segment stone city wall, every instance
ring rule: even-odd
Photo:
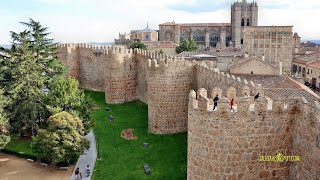
[[[78,79],[82,88],[105,91],[107,103],[121,103],[138,99],[148,104],[148,126],[150,132],[158,134],[168,134],[188,131],[188,179],[270,179],[275,178],[284,179],[289,177],[293,179],[315,179],[319,178],[320,150],[319,117],[320,107],[319,102],[307,102],[305,98],[290,100],[272,100],[272,108],[268,108],[268,102],[264,96],[264,89],[258,84],[219,71],[209,67],[206,62],[187,61],[183,59],[139,49],[130,50],[119,47],[97,46],[82,44],[70,44],[66,45],[59,45],[60,52],[58,56],[67,67],[68,74]],[[268,155],[272,157],[279,149],[290,155],[296,155],[301,157],[301,161],[292,163],[286,162],[279,163],[258,161],[259,156]],[[218,94],[220,99],[217,111],[211,112],[212,98]],[[237,105],[237,112],[230,112],[229,102],[233,97]],[[253,101],[253,96],[260,92],[260,97],[257,101]],[[197,94],[193,91],[188,95],[191,89],[199,89]],[[255,104],[253,110],[251,104]]]
[[[242,92],[243,87],[245,87],[246,91],[243,91],[243,96],[244,96],[246,92],[248,96],[250,95],[254,95],[259,92],[263,94],[265,94],[262,92],[262,88],[259,84],[255,84],[253,81],[247,81],[246,79],[242,79],[233,75],[226,74],[223,72],[219,72],[217,69],[209,68],[205,62],[201,62],[200,64],[196,64],[195,67],[196,71],[195,72],[195,89],[205,88],[206,89],[210,92],[209,97],[213,98],[217,94],[213,90],[214,87],[218,87],[222,89],[222,91],[226,92],[229,87],[232,86],[236,88],[237,92]]]
[[[188,92],[192,89],[193,83],[193,67],[192,62],[182,59],[167,57],[158,61],[154,59],[149,61],[150,67],[148,85],[148,109],[149,107],[148,115],[149,119],[148,123],[149,131],[158,134],[165,134],[170,133],[183,132],[187,131],[188,103]]]
[[[292,163],[290,170],[290,175],[291,179],[320,179],[320,131],[319,133],[320,127],[320,106],[319,102],[315,102],[315,104],[308,102],[304,100],[297,108],[295,115],[296,117],[296,121],[294,121],[293,132],[293,154],[301,155],[301,161]]]
[[[210,101],[207,97],[207,90],[201,88],[197,93],[192,90],[189,96],[188,139],[188,179],[275,179],[286,179],[290,177],[293,179],[316,179],[319,174],[319,146],[319,140],[316,138],[319,134],[319,115],[302,113],[311,109],[315,112],[319,112],[320,108],[316,109],[310,106],[305,105],[305,98],[286,100],[273,100],[270,109],[270,104],[263,96],[254,101],[252,97],[244,97],[238,94],[235,102],[237,106],[236,112],[230,112],[230,105],[229,98],[222,97],[235,93],[233,88],[228,88],[227,93],[218,88],[213,88],[222,92],[218,106],[217,111],[211,111]],[[275,156],[278,150],[287,155],[299,156],[302,161],[294,162],[260,162],[260,156]],[[315,123],[311,126],[309,122],[303,122],[302,119],[309,120],[315,118]],[[255,104],[253,109],[251,104]]]

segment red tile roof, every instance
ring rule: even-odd
[[[296,81],[288,76],[276,76],[256,75],[238,75],[234,74],[242,79],[245,79],[249,81],[252,81],[257,84],[261,84],[265,89],[265,95],[269,97],[274,99],[281,98],[290,99],[296,97],[305,97],[308,102],[312,104],[316,101],[320,101],[320,97],[310,89],[306,86]]]
[[[320,60],[315,60],[317,61],[310,62],[308,65],[308,66],[318,68],[320,68]]]
[[[159,43],[156,47],[155,45],[155,48],[176,48],[178,45],[172,42],[163,42]]]

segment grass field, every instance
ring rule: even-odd
[[[95,123],[94,132],[99,141],[101,160],[96,161],[95,169],[93,176],[93,180],[114,180],[121,179],[136,180],[151,179],[168,180],[172,179],[177,180],[181,180],[186,179],[187,165],[187,133],[183,133],[171,135],[155,135],[148,132],[148,108],[146,104],[138,101],[117,105],[109,105],[111,112],[106,112],[105,110],[106,106],[104,100],[104,93],[88,91],[86,91],[86,94],[90,95],[101,108],[94,112]],[[134,131],[134,135],[139,138],[136,140],[130,141],[123,139],[120,135],[122,130],[126,129],[131,127]],[[151,168],[152,174],[149,176],[145,175],[143,167],[144,164],[149,164]],[[109,115],[114,115],[114,123],[108,120]],[[150,143],[150,147],[146,148],[142,147],[144,142]]]
[[[8,143],[4,149],[4,153],[5,152],[16,155],[22,157],[27,158],[36,159],[36,156],[32,151],[30,144],[32,140],[30,139],[20,139],[20,136],[16,135],[12,135],[11,137],[11,141]]]

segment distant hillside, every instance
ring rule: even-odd
[[[0,44],[0,48],[1,47],[8,49],[11,48],[11,44]]]
[[[310,42],[318,44],[320,44],[320,40],[303,40],[303,42]]]

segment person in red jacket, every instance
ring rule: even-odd
[[[231,109],[230,107],[230,112],[232,110],[235,112],[234,108],[233,110],[234,102],[234,99],[232,99],[230,103]]]

